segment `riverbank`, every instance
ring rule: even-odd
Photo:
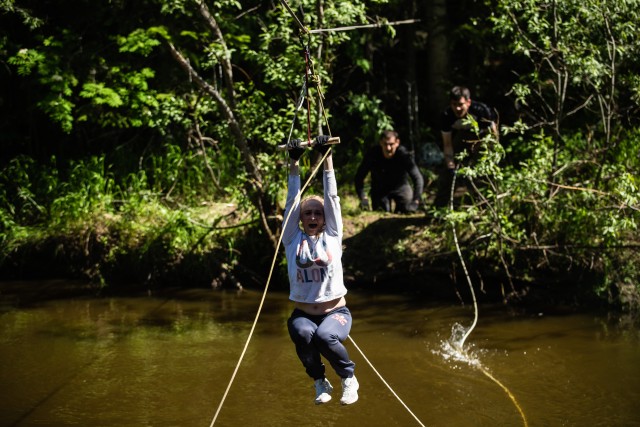
[[[604,286],[609,279],[602,264],[585,265],[572,259],[569,252],[510,248],[500,252],[489,238],[479,237],[463,224],[456,225],[458,252],[451,222],[445,216],[446,212],[430,210],[407,215],[359,211],[355,197],[345,196],[343,202],[345,280],[349,288],[389,292],[417,291],[434,299],[467,304],[472,302],[471,285],[478,301],[508,304],[607,307],[631,310],[640,306],[640,301],[633,281],[617,283],[613,286]],[[197,221],[184,213],[173,215],[175,224],[158,224],[154,230],[143,218],[139,225],[113,216],[96,218],[91,223],[40,239],[27,240],[4,258],[0,272],[3,278],[17,280],[37,280],[58,278],[90,281],[100,291],[135,292],[168,288],[192,288],[263,289],[271,276],[271,289],[285,290],[288,286],[282,253],[277,255],[273,275],[269,272],[274,258],[273,247],[259,235],[259,231],[230,205],[218,205],[201,214]],[[152,229],[145,235],[141,233],[142,224]],[[639,256],[627,261],[640,266]]]
[[[531,265],[539,262],[539,254],[524,252],[510,265],[503,265],[500,260],[478,257],[468,230],[457,231],[460,254],[451,243],[454,234],[451,225],[426,213],[408,215],[369,213],[354,217],[345,217],[345,248],[343,259],[348,283],[352,287],[385,291],[418,291],[435,299],[467,304],[472,303],[474,297],[480,302],[536,306],[576,307],[585,306],[594,308],[608,306],[615,297],[598,295],[593,291],[597,281],[603,280],[601,273],[594,270],[586,271],[579,268],[564,272],[548,268],[530,269]],[[632,292],[627,297],[631,304],[638,304],[637,296]]]

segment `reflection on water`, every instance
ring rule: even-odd
[[[164,295],[132,297],[94,297],[69,285],[50,283],[0,283],[0,426],[73,425],[124,426],[209,426],[231,377],[251,327],[261,297],[260,293],[187,290]],[[414,414],[427,426],[523,426],[523,418],[506,392],[481,370],[498,380],[514,395],[530,426],[640,426],[636,403],[640,398],[640,333],[632,326],[622,326],[616,319],[584,314],[534,315],[515,313],[502,306],[480,306],[478,324],[460,349],[460,342],[473,318],[472,308],[425,300],[412,295],[391,295],[351,292],[347,300],[354,315],[353,338],[370,362]],[[327,405],[314,406],[312,382],[306,377],[286,332],[286,320],[291,309],[285,294],[268,294],[253,338],[215,425],[220,426],[407,426],[418,425],[351,344],[347,342],[361,386],[359,402],[344,408],[335,399]],[[329,378],[335,385],[339,383],[330,369]]]

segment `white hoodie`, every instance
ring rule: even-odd
[[[290,175],[288,181],[288,192],[285,210],[285,222],[291,210],[289,220],[284,224],[283,233],[283,243],[285,247],[290,285],[290,300],[298,302],[315,303],[330,301],[343,296],[348,292],[343,281],[343,272],[341,260],[342,254],[342,222],[340,202],[337,192],[337,185],[335,177],[335,171],[325,171],[323,176],[324,196],[324,211],[325,227],[323,232],[315,240],[303,232],[299,227],[300,217],[300,198],[297,197],[300,190],[300,177],[296,175]]]

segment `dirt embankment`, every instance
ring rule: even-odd
[[[532,251],[520,252],[506,263],[488,256],[484,249],[473,248],[475,236],[460,236],[461,255],[453,248],[452,231],[448,225],[424,212],[408,215],[400,215],[376,212],[363,212],[348,204],[343,211],[344,239],[343,263],[346,283],[349,288],[385,292],[417,292],[435,299],[467,304],[472,302],[471,285],[479,302],[506,302],[510,304],[587,306],[620,301],[630,306],[640,307],[640,297],[633,282],[626,287],[611,286],[610,296],[596,295],[594,289],[601,288],[606,281],[601,269],[588,266],[582,270],[573,264],[568,268],[540,268],[539,253]],[[112,289],[132,292],[141,289],[153,290],[167,287],[264,288],[274,256],[273,249],[264,238],[262,242],[253,231],[245,233],[235,241],[231,260],[226,245],[212,252],[180,252],[176,256],[161,238],[142,249],[135,247],[111,257],[109,241],[90,230],[83,234],[55,238],[22,247],[6,260],[0,272],[6,279],[35,280],[58,278],[88,280],[102,290],[103,284]],[[272,289],[287,289],[286,265],[279,258],[270,285]]]
[[[472,303],[471,285],[479,302],[492,302],[531,306],[581,307],[606,305],[606,299],[595,294],[596,283],[603,280],[597,271],[576,269],[571,270],[535,269],[537,255],[519,254],[517,263],[503,265],[499,259],[471,259],[464,236],[459,235],[462,255],[452,248],[452,231],[447,225],[423,213],[411,215],[401,215],[367,212],[359,215],[344,217],[344,245],[343,262],[346,281],[349,287],[396,292],[410,291],[425,294],[437,299],[466,303]]]
[[[456,277],[456,272],[460,265],[458,254],[445,248],[446,232],[443,225],[435,222],[425,214],[401,215],[368,212],[357,216],[348,216],[344,217],[344,245],[343,262],[346,281],[349,287],[386,291],[416,291],[439,298],[456,300],[469,297],[468,286],[464,277]]]

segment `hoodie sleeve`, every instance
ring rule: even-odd
[[[341,240],[343,231],[343,225],[342,221],[340,199],[337,192],[337,184],[334,170],[330,170],[328,171],[324,171],[323,179],[324,189],[324,203],[325,225],[325,231],[330,235],[339,237]]]
[[[298,230],[299,230],[300,210],[300,175],[289,175],[288,182],[288,190],[285,208],[283,224],[283,242],[285,246],[292,242],[295,237]]]

